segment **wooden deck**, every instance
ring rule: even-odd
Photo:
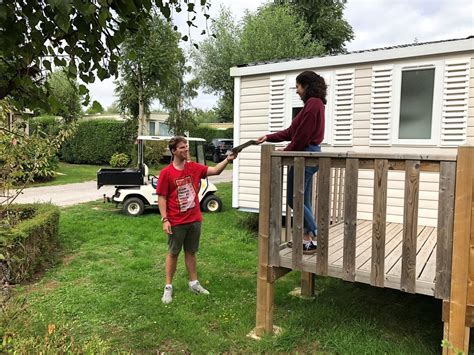
[[[416,293],[433,296],[435,287],[436,265],[436,252],[437,228],[424,226],[419,226],[417,234],[416,279]],[[386,223],[385,254],[385,270],[384,287],[396,289],[400,289],[401,277],[403,224]],[[355,281],[370,284],[372,236],[372,221],[358,219],[356,237],[356,272]],[[344,229],[344,223],[339,223],[329,229],[329,242],[328,253],[329,259],[328,276],[342,278],[342,273]],[[280,252],[280,266],[292,269],[292,248],[286,248],[283,243]],[[302,270],[309,272],[316,272],[316,255],[303,255]]]

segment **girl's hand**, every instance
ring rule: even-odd
[[[257,145],[258,144],[261,144],[265,142],[267,140],[267,136],[265,135],[260,137],[256,140]]]

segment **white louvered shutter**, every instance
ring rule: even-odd
[[[334,89],[334,101],[333,130],[333,139],[332,144],[335,146],[352,146],[353,130],[354,95],[354,82],[355,72],[353,68],[349,70],[341,70],[335,72]]]
[[[276,76],[270,78],[270,90],[269,113],[269,132],[276,132],[281,130],[284,128],[285,114],[286,77],[282,76]]]
[[[466,142],[468,107],[470,58],[461,59],[451,60],[445,62],[443,92],[443,97],[441,125],[441,135],[440,146],[459,146]]]
[[[371,102],[370,121],[369,142],[370,146],[387,146],[391,145],[391,127],[392,105],[393,68],[391,64],[390,66],[383,66],[373,67],[372,72],[372,85]]]

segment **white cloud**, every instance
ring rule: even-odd
[[[358,50],[390,46],[411,43],[416,39],[421,42],[458,38],[464,38],[474,34],[474,5],[472,0],[348,0],[344,16],[354,29],[355,39],[347,45],[348,50]],[[249,0],[230,1],[222,0],[212,0],[211,16],[216,15],[221,4],[231,8],[232,13],[238,18],[242,17],[246,9],[254,11],[267,1]],[[105,107],[109,106],[114,100],[114,86],[112,80],[108,80],[90,85],[92,99],[98,100]],[[200,93],[199,97],[193,101],[194,106],[202,108],[212,108],[217,100],[216,96]],[[176,22],[186,32],[185,18]],[[203,29],[205,24],[202,20],[199,24]]]

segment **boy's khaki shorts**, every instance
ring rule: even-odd
[[[199,244],[201,231],[201,222],[196,222],[192,223],[179,225],[172,227],[172,235],[168,235],[168,249],[170,253],[174,255],[178,255],[182,249],[189,252],[197,252],[199,248]]]

